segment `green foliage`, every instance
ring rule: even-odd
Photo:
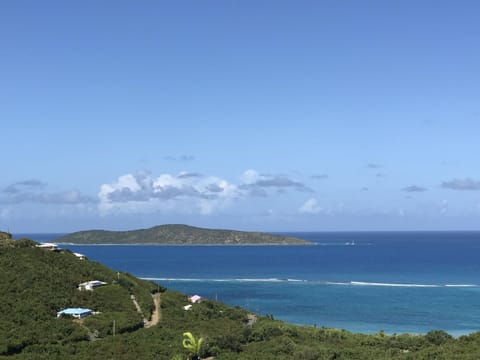
[[[88,317],[84,321],[84,325],[97,337],[105,337],[111,335],[118,334],[137,330],[143,327],[143,322],[138,313],[125,311],[110,311],[105,313],[101,313],[97,315]]]
[[[12,235],[10,233],[6,232],[0,232],[0,247],[12,247],[13,245]]]
[[[57,239],[57,242],[83,244],[170,244],[179,245],[202,244],[236,245],[249,244],[279,244],[283,245],[288,244],[307,245],[312,243],[305,240],[266,233],[206,229],[183,225],[161,225],[149,229],[145,229],[129,231],[111,231],[97,230],[83,231],[69,234]]]
[[[209,300],[194,304],[191,311],[184,311],[183,306],[189,303],[185,294],[167,290],[161,293],[161,322],[152,328],[143,328],[142,318],[133,305],[130,295],[134,294],[145,316],[153,304],[151,294],[157,290],[156,284],[140,280],[129,274],[113,271],[95,262],[79,260],[68,251],[57,253],[23,245],[0,247],[0,290],[2,297],[0,304],[0,359],[77,360],[98,359],[135,360],[187,359],[186,354],[205,357],[214,356],[216,360],[256,360],[282,359],[307,360],[344,359],[361,360],[390,359],[394,360],[439,359],[479,360],[480,356],[480,333],[453,338],[444,331],[432,331],[423,336],[410,334],[390,335],[381,332],[374,334],[357,334],[338,329],[292,325],[267,317],[257,316],[255,324],[248,323],[247,311]],[[79,306],[91,308],[101,313],[81,320],[56,317],[56,311],[68,306]],[[104,281],[109,285],[90,291],[80,291],[76,288],[79,283],[94,279]],[[184,348],[181,339],[186,332],[194,335],[185,337],[188,350]],[[113,323],[116,331],[113,337]],[[28,240],[21,243],[28,245]]]
[[[154,306],[150,293],[157,285],[135,278],[128,287],[115,283],[117,273],[97,263],[86,260],[80,260],[69,251],[53,252],[35,247],[36,242],[26,239],[13,241],[13,246],[0,247],[0,266],[2,273],[0,280],[0,292],[2,296],[0,303],[0,354],[9,355],[25,351],[28,347],[42,345],[67,345],[88,340],[94,332],[101,336],[108,336],[114,316],[118,323],[118,333],[132,331],[143,327],[143,320],[136,310],[130,298],[130,293],[135,295],[145,313]],[[81,321],[56,317],[56,313],[66,307],[84,307],[102,312]],[[78,284],[90,280],[106,281],[109,285],[90,291],[78,291]],[[130,275],[124,276],[128,278],[134,278]]]
[[[12,238],[12,234],[8,232],[6,232],[0,231],[0,241],[3,240],[11,240]]]
[[[198,360],[200,357],[201,349],[202,351],[203,338],[195,339],[195,338],[191,332],[187,332],[183,333],[183,337],[182,346],[188,351],[191,359],[194,360]]]
[[[35,242],[31,240],[26,238],[21,238],[23,239],[19,239],[14,242],[14,247],[20,248],[24,248],[35,247],[36,243]]]
[[[452,339],[452,336],[442,330],[434,330],[429,332],[425,335],[425,339],[429,342],[436,345],[441,345]]]

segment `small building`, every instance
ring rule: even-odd
[[[194,295],[190,297],[189,300],[192,304],[199,303],[201,300],[202,299],[201,296],[197,295]]]
[[[87,290],[92,291],[94,288],[106,285],[107,283],[102,281],[94,280],[92,281],[90,281],[82,283],[78,285],[78,290]]]
[[[93,312],[91,309],[81,308],[67,308],[58,312],[57,313],[57,317],[67,316],[72,317],[79,319],[80,319],[84,318],[93,314]]]
[[[36,245],[37,248],[40,248],[52,251],[59,251],[58,245],[53,243],[44,243]]]
[[[82,260],[85,260],[86,258],[86,256],[82,254],[74,252],[73,255],[75,255],[78,259]]]
[[[186,311],[188,311],[192,309],[192,305],[190,303],[189,305],[183,306],[183,309]]]

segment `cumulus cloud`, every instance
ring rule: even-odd
[[[466,191],[473,191],[480,190],[480,181],[472,179],[473,178],[465,178],[463,179],[455,179],[448,181],[442,182],[441,185],[442,188],[455,190]]]
[[[205,177],[195,174],[195,176],[185,176],[186,172],[178,175],[162,174],[156,178],[148,174],[139,173],[122,175],[114,182],[102,185],[98,196],[100,201],[99,208],[103,214],[113,211],[130,212],[151,212],[161,210],[183,209],[185,211],[199,210],[202,214],[208,214],[221,207],[239,195],[238,190],[236,186],[222,179],[213,176]]]
[[[72,190],[57,192],[51,192],[45,191],[47,184],[39,180],[24,180],[8,185],[2,192],[6,195],[0,196],[0,203],[8,204],[29,203],[54,204],[78,204],[93,203],[97,201],[94,198],[83,194],[77,190]]]
[[[321,212],[323,210],[319,205],[318,201],[314,198],[310,198],[299,208],[299,212],[301,213],[308,214],[317,214]]]
[[[206,189],[211,192],[214,193],[219,193],[223,191],[223,188],[217,184],[213,183],[208,185],[207,185]]]
[[[414,185],[409,185],[411,186],[407,186],[403,188],[402,187],[402,191],[409,192],[423,192],[427,190],[426,188],[420,186]]]
[[[246,170],[242,175],[241,179],[244,184],[252,184],[256,182],[260,177],[260,175],[256,170],[250,169],[248,170]]]
[[[98,208],[103,215],[114,212],[141,212],[150,213],[158,211],[171,211],[181,213],[192,213],[199,212],[203,214],[209,214],[226,207],[234,200],[243,199],[253,196],[259,197],[271,196],[278,193],[291,191],[300,192],[312,192],[312,190],[303,183],[283,175],[261,174],[255,170],[249,169],[242,174],[239,182],[235,184],[219,177],[203,175],[198,173],[182,172],[178,174],[170,174],[166,173],[155,177],[148,173],[126,174],[119,177],[113,182],[102,184],[98,193],[99,203]]]
[[[313,192],[313,190],[308,187],[303,183],[291,179],[284,175],[278,175],[260,174],[254,170],[246,170],[242,176],[243,183],[238,188],[244,191],[251,196],[268,196],[268,190],[276,190],[282,192],[289,190],[293,190],[303,192]]]

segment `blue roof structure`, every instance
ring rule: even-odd
[[[82,318],[92,314],[93,311],[91,309],[81,308],[67,308],[63,310],[58,312],[57,313],[57,317],[59,317],[63,315],[68,315],[70,316]]]

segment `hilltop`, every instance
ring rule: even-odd
[[[176,245],[309,245],[313,243],[302,239],[265,233],[228,230],[222,230],[199,228],[186,225],[175,225],[171,224],[156,226],[148,229],[144,229],[128,231],[115,231],[97,230],[81,231],[66,235],[55,240],[59,243],[86,244],[135,244]]]
[[[480,332],[455,339],[443,331],[432,331],[424,336],[407,334],[387,336],[382,332],[370,335],[350,333],[344,330],[291,325],[267,316],[249,314],[245,310],[205,299],[187,311],[183,308],[188,302],[187,295],[168,290],[154,283],[139,279],[127,273],[115,271],[93,261],[81,260],[68,250],[52,251],[36,247],[36,243],[27,239],[13,240],[6,235],[7,242],[0,242],[0,291],[2,298],[0,307],[0,359],[66,360],[105,359],[130,360],[154,360],[191,359],[182,345],[182,333],[189,332],[204,339],[201,355],[202,359],[228,360],[273,359],[315,360],[352,359],[362,360],[389,359],[480,359]],[[56,317],[57,312],[66,307],[84,307],[94,309],[97,313],[81,320]],[[148,328],[142,318],[150,318],[155,307],[152,294],[161,300],[159,322]],[[98,280],[108,283],[92,291],[81,291],[77,289],[78,284],[90,280]],[[133,297],[138,302],[138,309],[132,302]]]

